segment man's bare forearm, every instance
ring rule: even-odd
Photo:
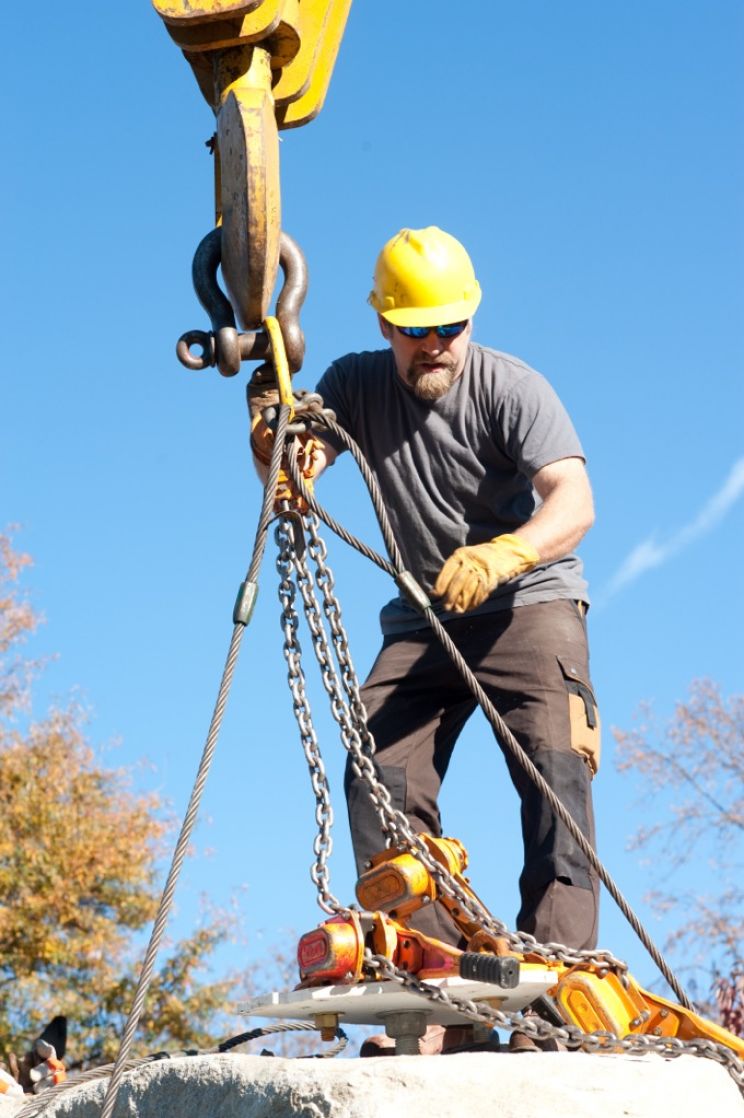
[[[539,554],[541,564],[562,558],[576,547],[594,522],[594,508],[591,488],[583,461],[577,457],[550,464],[538,472],[533,479],[533,483],[542,500],[542,504],[530,520],[516,530],[515,534],[530,543]]]

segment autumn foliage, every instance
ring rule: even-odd
[[[75,707],[48,712],[40,721],[32,718],[29,688],[38,666],[20,656],[19,646],[39,620],[18,589],[18,579],[30,559],[16,552],[7,537],[0,536],[0,903],[0,1053],[24,1050],[46,1021],[58,1013],[69,1017],[69,1056],[88,1065],[114,1057],[131,1002],[138,973],[137,947],[144,951],[144,938],[159,901],[157,860],[164,852],[168,823],[158,796],[134,791],[128,771],[104,767],[85,737],[83,713]],[[231,982],[201,984],[197,977],[226,931],[217,920],[174,947],[153,980],[136,1050],[139,1054],[167,1046],[202,1046],[212,1041],[207,1028],[216,1010],[224,1004]]]
[[[644,710],[644,725],[632,732],[616,730],[619,771],[633,771],[641,780],[647,820],[635,833],[631,845],[647,857],[653,884],[649,899],[658,913],[665,915],[672,929],[665,945],[687,975],[693,997],[708,1015],[736,1034],[744,1036],[744,695],[724,699],[716,683],[700,679],[691,685],[689,699],[678,704],[666,728],[656,728],[650,707]],[[695,884],[694,870],[703,869],[703,884]]]

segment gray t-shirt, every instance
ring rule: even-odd
[[[541,467],[565,457],[584,457],[580,441],[561,402],[547,380],[515,357],[470,343],[463,373],[444,396],[433,402],[420,401],[397,375],[391,350],[350,354],[332,363],[316,388],[327,406],[335,411],[339,424],[356,440],[375,474],[407,569],[429,593],[445,560],[460,546],[478,544],[520,528],[532,515],[541,502],[530,480]],[[477,614],[560,598],[588,600],[581,562],[574,554],[541,566],[496,589],[487,601],[471,612]],[[385,635],[423,628],[428,623],[403,598],[396,597],[382,609],[381,622]],[[433,606],[443,620],[456,616],[437,608]]]

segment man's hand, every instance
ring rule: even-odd
[[[536,549],[524,539],[512,534],[503,534],[486,543],[458,548],[447,560],[441,570],[433,589],[434,595],[441,597],[445,609],[461,613],[480,605],[496,587],[530,570],[539,563],[540,557]]]
[[[40,1062],[28,1071],[33,1093],[37,1094],[46,1089],[66,1081],[67,1077],[65,1065],[56,1055],[56,1051],[53,1045],[39,1038],[35,1044],[35,1053]]]
[[[312,492],[314,478],[324,458],[322,454],[323,444],[311,435],[299,436],[298,465],[307,488]],[[308,509],[307,504],[292,482],[286,457],[283,457],[277,483],[275,498],[275,508],[279,512],[283,502],[288,501],[291,507],[304,514]],[[274,442],[274,433],[262,416],[258,415],[252,420],[251,439],[251,447],[256,459],[264,466],[269,466]]]
[[[274,441],[274,432],[259,413],[254,416],[251,421],[251,433],[250,440],[252,452],[258,461],[267,466],[270,464]]]

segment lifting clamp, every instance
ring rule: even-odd
[[[524,974],[547,976],[550,980],[544,995],[555,1019],[573,1027],[573,1034],[601,1034],[603,1051],[617,1050],[623,1038],[642,1036],[708,1042],[725,1046],[740,1059],[744,1056],[744,1040],[691,1010],[644,990],[631,975],[591,963],[569,964],[562,960],[513,950],[506,941],[487,933],[440,887],[436,878],[413,853],[392,847],[375,856],[355,887],[361,910],[336,915],[299,940],[300,987],[361,982],[369,971],[369,954],[425,981],[454,975],[512,989]],[[470,900],[479,900],[464,875],[468,854],[458,840],[420,834],[428,852]],[[426,904],[442,902],[465,940],[464,950],[426,936],[407,925],[411,915]]]

